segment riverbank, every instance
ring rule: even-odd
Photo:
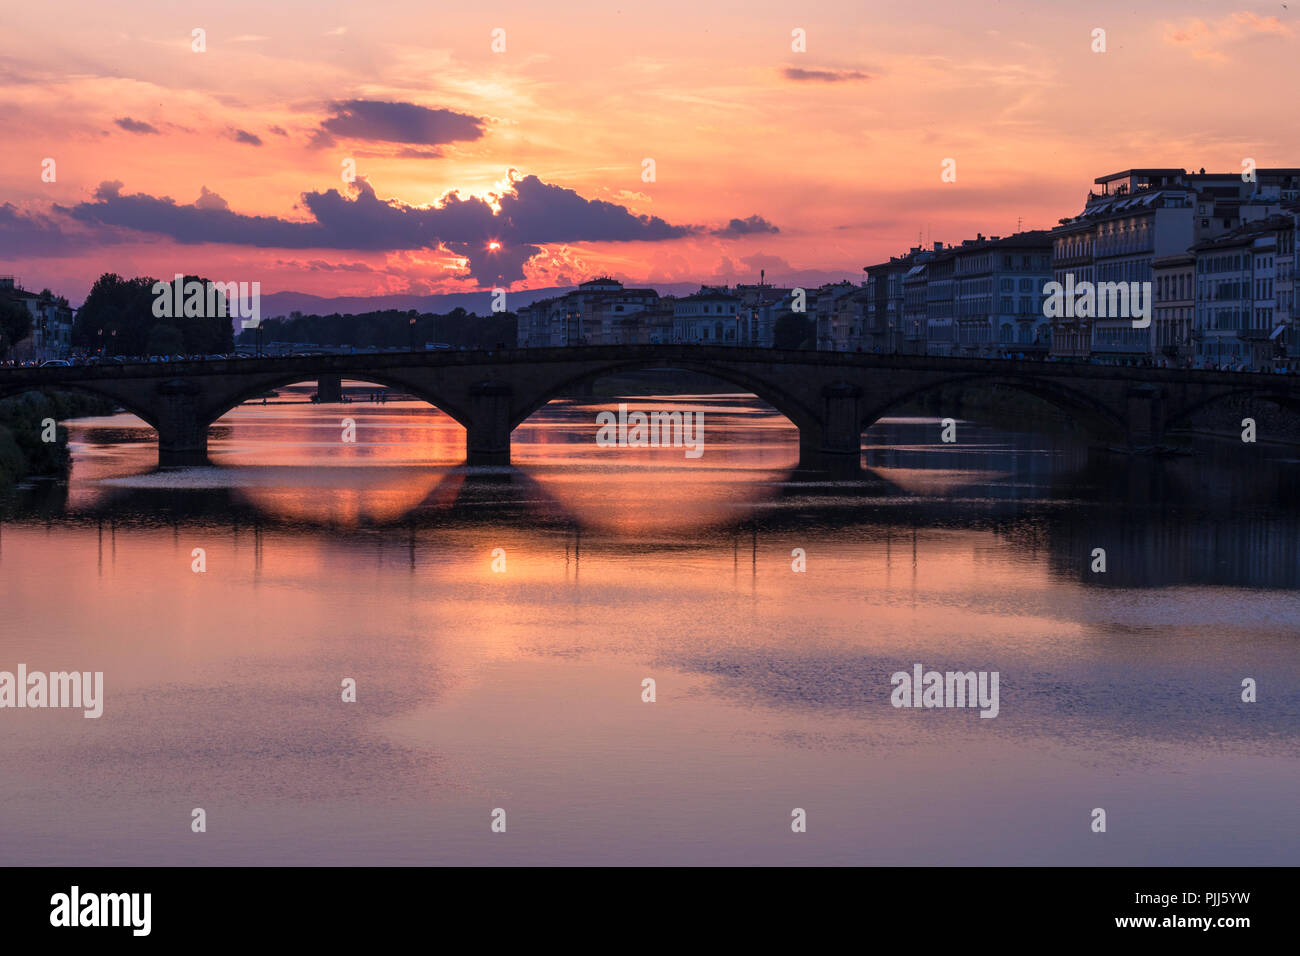
[[[109,401],[81,395],[61,392],[46,393],[32,391],[0,401],[0,489],[10,487],[22,479],[39,476],[57,477],[66,474],[69,462],[66,429],[57,423],[70,418],[112,413],[115,406]]]

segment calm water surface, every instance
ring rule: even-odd
[[[464,431],[422,403],[242,406],[213,427],[211,467],[157,472],[151,432],[130,415],[70,422],[75,462],[68,485],[26,488],[6,503],[0,531],[0,670],[102,670],[106,678],[104,717],[48,709],[0,711],[0,864],[862,863],[867,864],[1294,864],[1300,854],[1300,527],[1295,450],[1219,445],[1162,463],[1102,457],[1067,438],[960,425],[957,445],[942,445],[934,419],[890,419],[864,436],[865,483],[792,482],[798,435],[778,414],[744,395],[627,399],[635,407],[704,410],[706,451],[601,449],[593,441],[601,400],[554,403],[515,431],[515,469],[463,470]],[[919,662],[932,670],[998,670],[1001,714],[891,708],[889,675]],[[1108,833],[1089,832],[1092,808],[1107,809]],[[1258,704],[1239,701],[1244,677],[1258,680]],[[207,833],[189,831],[193,807],[207,810]],[[791,833],[793,807],[807,810],[808,833]],[[357,704],[340,701],[342,678],[357,680]],[[490,812],[507,810],[507,833],[490,833]],[[340,442],[342,418],[356,419],[356,444]],[[1107,549],[1107,573],[1088,570],[1096,547]],[[642,679],[656,680],[657,702],[642,703]],[[191,571],[194,548],[206,551],[206,573]],[[793,550],[806,552],[806,573],[792,571]],[[505,573],[493,572],[493,549],[505,549]]]

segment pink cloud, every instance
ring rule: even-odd
[[[1295,30],[1274,16],[1260,16],[1250,11],[1236,11],[1210,24],[1200,18],[1194,18],[1181,25],[1172,26],[1166,29],[1165,38],[1166,42],[1187,48],[1194,58],[1216,62],[1227,62],[1228,56],[1223,47],[1247,40],[1269,36],[1285,38],[1293,37]]]

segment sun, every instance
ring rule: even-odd
[[[494,240],[490,240],[487,245],[488,250],[493,251],[497,251],[501,249],[502,245],[500,241]]]

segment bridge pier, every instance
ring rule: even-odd
[[[192,381],[179,379],[162,382],[158,387],[159,400],[155,425],[158,435],[158,454],[160,467],[190,466],[207,464],[207,436],[208,424],[199,412],[200,388]]]
[[[504,466],[510,464],[510,442],[512,427],[510,403],[511,389],[505,384],[493,382],[482,382],[469,387],[469,420],[467,424],[466,463],[472,466]]]
[[[1153,385],[1137,385],[1127,390],[1125,397],[1128,428],[1127,442],[1129,452],[1151,452],[1163,442],[1165,421],[1161,388]]]
[[[815,425],[800,424],[800,455],[799,472],[828,473],[835,477],[850,478],[861,474],[861,451],[862,391],[860,387],[843,383],[835,383],[822,388],[822,420]]]
[[[343,402],[342,375],[323,375],[318,378],[317,399],[320,404],[337,404]]]

